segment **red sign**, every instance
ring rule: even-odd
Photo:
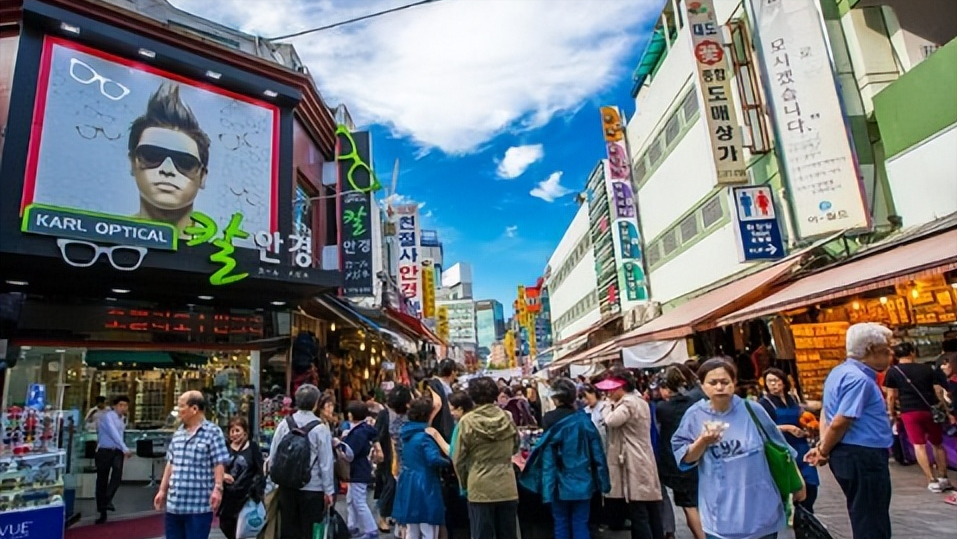
[[[723,60],[724,56],[723,48],[721,44],[711,40],[703,40],[696,45],[695,50],[695,55],[700,64],[701,63],[710,66],[717,64]]]
[[[119,331],[200,336],[204,335],[217,336],[229,336],[236,335],[261,337],[263,333],[263,321],[260,315],[236,315],[199,312],[108,307],[103,329]]]

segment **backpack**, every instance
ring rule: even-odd
[[[312,454],[312,447],[309,440],[308,435],[311,430],[321,424],[318,420],[310,422],[302,428],[298,427],[291,416],[286,419],[290,431],[282,438],[273,457],[269,473],[271,479],[277,486],[298,490],[308,484],[311,478],[314,461]]]

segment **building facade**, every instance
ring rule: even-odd
[[[476,322],[476,309],[475,302],[470,299],[449,299],[445,300],[437,300],[437,307],[447,313],[448,327],[448,338],[449,342],[459,346],[463,350],[475,352],[478,346],[478,336]]]
[[[480,350],[485,349],[489,349],[486,354],[490,353],[494,344],[502,340],[505,332],[505,325],[504,312],[502,304],[496,300],[481,300],[475,302],[475,310],[477,333],[477,343]]]

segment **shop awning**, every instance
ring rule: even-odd
[[[685,339],[662,341],[650,341],[622,349],[622,357],[624,366],[628,368],[660,368],[670,365],[683,363],[689,359],[687,344]]]
[[[806,250],[789,256],[773,265],[719,287],[694,298],[665,313],[644,325],[624,334],[614,341],[621,347],[628,347],[651,341],[680,339],[691,335],[695,332],[715,327],[719,318],[752,303],[767,294],[774,285],[787,277],[800,262]]]
[[[208,362],[208,358],[202,355],[183,352],[173,352],[138,350],[123,350],[110,349],[106,350],[87,350],[85,357],[85,361],[88,366],[100,368],[118,368],[141,369],[186,367],[191,366],[204,365]]]
[[[615,345],[615,341],[611,340],[582,351],[571,354],[553,362],[546,367],[551,371],[555,371],[567,366],[575,364],[593,364],[608,360],[616,359],[619,355],[620,349]]]
[[[894,245],[885,250],[871,254],[866,251],[842,264],[805,277],[754,304],[721,318],[719,324],[724,325],[803,307],[838,298],[847,297],[940,273],[957,269],[957,228],[905,244]]]
[[[363,326],[376,331],[380,331],[381,327],[376,323],[360,313],[354,308],[346,303],[347,301],[328,295],[321,295],[314,297],[314,300],[327,310],[331,312],[354,328],[360,328]]]
[[[439,345],[445,345],[444,341],[422,323],[420,319],[390,308],[386,308],[385,312],[388,317],[411,332],[416,339],[423,339]]]

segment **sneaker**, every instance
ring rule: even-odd
[[[948,478],[939,478],[937,482],[942,492],[943,491],[954,490],[954,488],[950,483]]]
[[[943,491],[939,482],[937,481],[932,481],[928,484],[927,489],[930,491],[934,493],[942,493]]]

